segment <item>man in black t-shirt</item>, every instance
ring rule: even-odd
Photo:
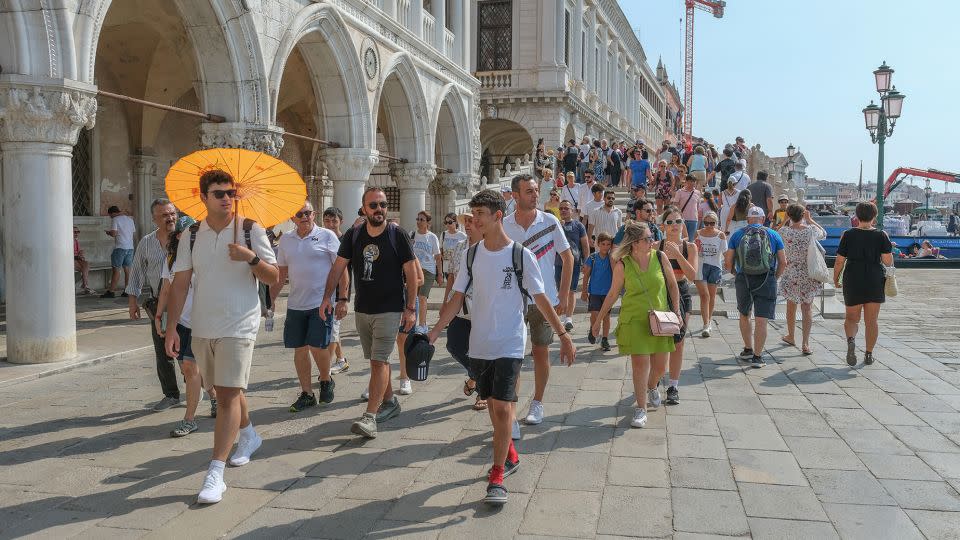
[[[416,312],[414,303],[417,297],[417,274],[413,252],[406,232],[398,226],[386,223],[387,199],[382,188],[368,188],[363,196],[363,213],[367,223],[349,229],[342,237],[337,259],[330,272],[326,285],[323,304],[320,308],[321,317],[326,317],[330,307],[330,299],[344,270],[351,263],[356,297],[354,306],[357,330],[365,357],[370,361],[369,399],[365,413],[350,427],[353,433],[369,438],[375,438],[377,434],[377,422],[387,420],[400,413],[400,405],[392,394],[390,362],[398,327],[402,325],[403,331],[409,331],[415,323]],[[348,298],[344,295],[336,299],[336,317],[341,320],[346,314]]]
[[[725,148],[723,151],[723,159],[715,166],[715,171],[721,173],[721,185],[724,190],[727,182],[731,174],[735,173],[737,161],[733,159],[734,151],[730,148]]]

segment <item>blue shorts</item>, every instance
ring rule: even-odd
[[[319,310],[315,308],[308,310],[297,310],[288,308],[284,326],[283,339],[285,348],[300,348],[306,346],[324,349],[328,347],[332,340],[332,311],[328,316],[326,321],[320,318]]]
[[[757,275],[737,274],[735,279],[737,306],[739,313],[743,316],[749,317],[752,308],[755,317],[771,320],[775,319],[775,314],[777,294],[777,280],[772,270],[767,274]]]
[[[134,250],[130,249],[125,249],[115,248],[111,253],[111,266],[114,268],[127,267],[131,267],[132,265]]]
[[[572,292],[577,290],[581,271],[581,262],[579,258],[574,258],[573,274],[571,280],[570,291]],[[555,264],[555,280],[559,292],[562,270],[562,264],[560,265]]]
[[[708,264],[701,264],[701,274],[698,280],[711,284],[717,285],[721,283],[722,279],[722,271],[720,267]]]
[[[698,220],[683,220],[687,231],[687,240],[692,242],[696,235],[698,224]]]
[[[178,323],[176,326],[176,331],[180,339],[180,351],[177,360],[181,362],[186,361],[195,362],[195,358],[191,346],[192,336],[192,332],[191,328],[186,327]]]

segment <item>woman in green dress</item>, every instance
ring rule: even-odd
[[[678,306],[674,311],[683,320],[679,310],[680,302],[678,286],[672,271],[662,271],[670,265],[665,254],[653,248],[653,236],[645,223],[634,222],[625,226],[623,240],[612,255],[615,262],[611,287],[597,318],[598,323],[593,330],[595,336],[600,330],[599,325],[624,290],[616,332],[617,343],[620,353],[631,355],[634,387],[637,406],[631,427],[643,428],[647,420],[646,414],[648,382],[652,357],[659,364],[665,364],[669,354],[675,350],[673,336],[658,337],[651,334],[648,310],[670,311],[667,300],[668,292],[672,301],[669,305]]]

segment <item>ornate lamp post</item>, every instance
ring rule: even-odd
[[[876,204],[878,209],[877,228],[882,230],[884,213],[884,170],[883,166],[884,156],[884,144],[886,139],[892,136],[896,121],[900,116],[905,95],[897,91],[895,86],[891,86],[891,81],[894,70],[884,63],[873,72],[875,76],[876,90],[880,94],[881,106],[877,106],[872,101],[863,111],[866,127],[870,134],[872,142],[878,144],[878,163]]]
[[[924,190],[925,198],[925,219],[929,220],[930,212],[929,214],[930,208],[929,203],[932,193],[932,189],[930,185],[930,180],[929,178],[925,180],[925,186]]]

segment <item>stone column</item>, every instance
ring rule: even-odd
[[[436,49],[445,55],[449,52],[445,50],[446,9],[445,0],[436,0],[431,4],[432,10],[432,14],[435,19],[435,35],[433,38]],[[431,38],[424,35],[424,39],[429,41]]]
[[[436,176],[436,170],[433,164],[425,163],[396,163],[391,165],[390,172],[400,191],[400,225],[409,230],[415,230],[417,212],[425,209],[426,195],[426,189]]]
[[[423,12],[424,12],[422,0],[411,0],[410,14],[408,23],[409,25],[409,29],[413,32],[415,36],[419,37],[425,41],[429,42],[432,37],[423,35]]]
[[[451,16],[452,26],[451,30],[454,34],[454,49],[451,57],[453,61],[464,66],[469,66],[469,60],[466,56],[465,49],[467,42],[467,34],[464,30],[468,27],[466,23],[465,12],[469,12],[469,8],[465,10],[463,1],[453,1],[451,4]]]
[[[93,128],[96,114],[95,87],[71,81],[57,80],[42,85],[8,80],[0,82],[0,150],[3,156],[4,198],[3,235],[7,289],[16,293],[7,295],[7,361],[14,363],[42,363],[66,360],[76,355],[76,325],[72,254],[72,191],[71,158],[80,128]]]
[[[150,210],[150,206],[155,197],[155,187],[157,180],[158,169],[157,157],[150,155],[136,154],[130,156],[133,175],[133,184],[135,200],[135,219],[138,230],[142,236],[152,230],[155,226],[152,220],[152,214]]]
[[[362,196],[371,171],[378,162],[380,154],[376,151],[364,148],[327,148],[322,152],[321,157],[326,166],[328,180],[333,184],[333,205],[339,208],[344,215],[344,227],[350,227],[362,204]]]
[[[277,126],[256,125],[238,122],[212,123],[206,122],[201,124],[200,137],[200,148],[242,148],[261,152],[278,157],[284,144],[283,135],[283,129]]]

